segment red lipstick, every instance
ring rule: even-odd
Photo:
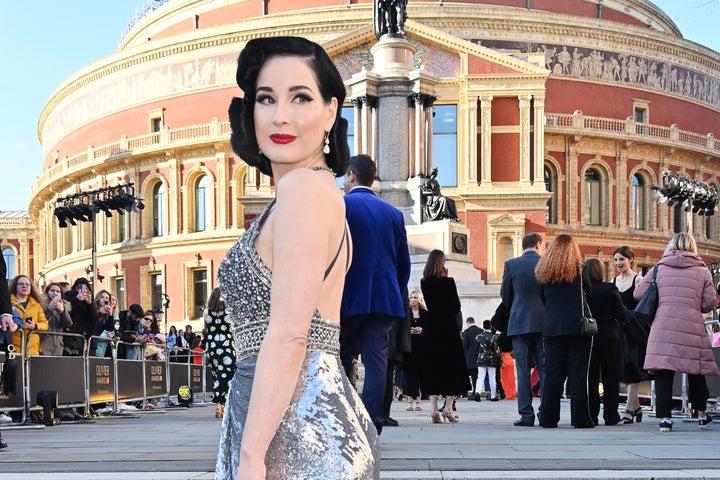
[[[288,144],[295,140],[296,136],[284,134],[273,134],[269,136],[271,137],[270,138],[274,143],[279,144]]]

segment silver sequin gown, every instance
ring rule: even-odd
[[[379,478],[379,451],[376,431],[364,406],[346,377],[339,358],[339,326],[322,319],[316,310],[311,322],[307,351],[295,392],[266,455],[267,480],[346,480]],[[272,274],[253,247],[261,225],[272,207],[274,200],[230,250],[219,267],[218,280],[231,324],[237,358],[237,367],[231,383],[222,426],[215,480],[235,479],[241,442],[259,349],[268,325]]]

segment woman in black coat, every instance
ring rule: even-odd
[[[463,324],[458,325],[456,318],[460,311],[461,306],[454,280],[447,276],[444,252],[434,249],[429,255],[421,281],[421,287],[428,309],[429,316],[424,334],[421,388],[423,394],[428,394],[432,407],[432,423],[441,423],[437,399],[438,395],[445,395],[446,401],[442,416],[453,424],[458,421],[453,412],[452,407],[456,395],[466,392],[470,389],[460,331]]]
[[[595,258],[585,261],[585,268],[591,281],[592,290],[587,299],[591,311],[598,324],[598,334],[594,337],[588,376],[590,414],[597,426],[600,407],[599,385],[602,380],[603,387],[603,416],[605,425],[617,425],[621,419],[618,412],[619,398],[619,381],[621,370],[622,351],[620,338],[620,329],[625,320],[627,312],[616,286],[612,283],[603,282],[604,268],[600,260]]]
[[[567,392],[570,397],[571,423],[574,428],[593,428],[595,424],[590,415],[588,401],[588,370],[592,344],[592,337],[583,336],[580,330],[584,296],[581,290],[581,274],[584,293],[589,294],[591,290],[589,278],[583,270],[582,256],[577,244],[570,235],[560,234],[548,247],[546,252],[536,266],[536,277],[541,286],[542,299],[545,306],[545,317],[542,331],[545,354],[545,375],[542,391],[540,425],[545,428],[556,428],[560,417],[560,401],[565,383],[567,379]]]

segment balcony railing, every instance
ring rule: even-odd
[[[720,157],[720,140],[716,139],[712,133],[702,134],[681,130],[675,124],[668,127],[637,122],[631,117],[625,120],[588,116],[583,115],[580,110],[572,114],[546,113],[545,118],[545,133],[577,134],[584,135],[591,134],[595,136],[652,143],[682,148]]]
[[[67,157],[41,175],[33,187],[32,196],[48,186],[51,182],[81,174],[86,170],[95,167],[106,166],[114,161],[120,161],[130,156],[152,153],[164,149],[196,145],[211,142],[229,142],[230,130],[229,122],[214,119],[210,123],[175,129],[164,128],[162,131],[131,138],[123,137],[117,142],[92,148],[72,157]],[[601,137],[646,142],[682,148],[702,153],[720,157],[720,139],[716,139],[712,133],[702,134],[681,130],[675,125],[668,127],[635,122],[631,117],[626,120],[587,116],[578,111],[573,114],[546,113],[545,132],[550,133],[590,135]]]
[[[71,157],[66,157],[39,176],[32,189],[31,196],[35,196],[38,192],[48,187],[51,183],[63,178],[70,178],[77,175],[82,175],[85,170],[98,167],[107,167],[114,162],[119,162],[128,157],[136,155],[151,153],[172,147],[177,148],[187,147],[210,142],[228,142],[231,133],[229,121],[221,122],[214,118],[210,123],[175,129],[164,128],[161,131],[130,138],[123,136],[119,141],[96,147],[91,147],[87,150]]]

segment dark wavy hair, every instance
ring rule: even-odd
[[[230,141],[233,151],[246,163],[257,168],[264,174],[272,177],[272,169],[269,159],[259,151],[254,122],[255,95],[258,73],[268,59],[277,56],[296,56],[307,60],[308,65],[314,73],[322,96],[325,102],[329,102],[333,97],[337,99],[338,105],[335,122],[329,133],[330,153],[325,155],[325,161],[338,178],[346,173],[349,157],[349,148],[347,142],[347,121],[340,116],[346,93],[343,81],[335,65],[322,47],[312,41],[299,37],[280,37],[259,38],[249,41],[239,55],[236,77],[237,84],[243,90],[244,98],[233,98],[229,108],[229,116],[232,132]]]

